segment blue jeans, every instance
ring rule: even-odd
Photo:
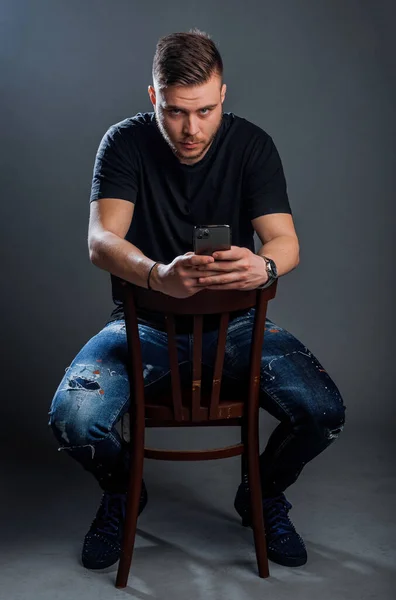
[[[277,495],[295,482],[305,464],[320,453],[336,439],[342,430],[345,418],[345,408],[338,389],[324,368],[308,349],[291,334],[267,319],[261,365],[260,405],[279,421],[260,458],[262,489],[265,496]],[[61,448],[94,475],[103,489],[113,491],[126,490],[128,457],[128,450],[114,425],[128,409],[130,392],[126,367],[127,351],[125,320],[118,320],[108,324],[84,346],[67,369],[52,401],[49,422]],[[169,385],[169,365],[166,333],[145,325],[139,325],[146,392],[155,394]],[[254,309],[230,322],[227,338],[224,375],[231,384],[245,379],[249,369],[249,352],[254,313]],[[182,377],[188,376],[192,357],[192,334],[177,335],[179,360]],[[203,342],[203,367],[209,371],[214,364],[218,332],[205,332]]]

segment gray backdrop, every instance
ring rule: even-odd
[[[135,598],[229,600],[264,598],[304,600],[320,595],[321,600],[389,600],[394,597],[396,562],[393,363],[395,258],[394,237],[396,49],[394,32],[395,8],[394,0],[258,0],[135,2],[123,0],[3,0],[0,15],[0,79],[2,230],[2,358],[0,438],[0,588],[5,598],[24,600],[107,600],[121,597],[114,587],[116,566],[103,574],[85,571],[79,561],[82,541],[98,506],[100,491],[95,481],[65,454],[56,452],[57,445],[47,425],[49,405],[65,369],[83,344],[103,326],[112,308],[109,275],[90,264],[87,246],[90,183],[95,155],[101,137],[110,125],[134,113],[151,109],[147,93],[155,44],[161,35],[196,26],[211,33],[223,56],[228,92],[224,108],[257,123],[274,138],[283,161],[302,253],[299,268],[279,281],[277,298],[270,305],[269,316],[292,332],[314,352],[338,384],[347,405],[347,426],[339,441],[309,464],[287,494],[293,505],[292,518],[307,543],[309,560],[305,567],[292,570],[271,563],[269,580],[258,579],[251,531],[242,528],[232,503],[241,476],[238,459],[193,464],[144,461],[150,503],[139,519],[137,543],[127,594]],[[149,446],[213,446],[235,442],[235,435],[212,427],[210,433],[150,431]],[[275,423],[261,411],[261,445]]]
[[[87,248],[88,202],[94,157],[102,135],[111,124],[140,111],[151,110],[146,88],[151,82],[151,62],[158,37],[195,26],[210,32],[223,55],[228,92],[224,109],[252,120],[272,135],[282,157],[301,250],[301,266],[281,280],[268,316],[300,338],[318,357],[338,384],[348,407],[348,428],[368,426],[384,429],[394,424],[394,398],[392,392],[394,301],[394,218],[393,203],[395,184],[395,44],[393,32],[394,3],[350,0],[233,1],[186,3],[175,0],[165,2],[24,1],[3,2],[1,43],[5,78],[1,77],[2,131],[2,313],[3,317],[2,440],[7,443],[17,440],[21,449],[55,444],[47,427],[47,409],[66,367],[83,344],[102,327],[112,307],[109,275],[90,264]]]

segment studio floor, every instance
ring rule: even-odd
[[[93,479],[65,454],[58,451],[52,440],[30,456],[16,451],[2,466],[2,483],[0,597],[9,600],[100,600],[118,598],[191,600],[294,599],[347,600],[392,599],[396,585],[396,479],[392,453],[393,439],[382,436],[373,439],[369,433],[356,427],[354,432],[346,430],[339,440],[306,468],[287,495],[293,506],[290,516],[308,546],[308,563],[303,567],[292,569],[270,563],[270,577],[265,580],[258,578],[252,531],[242,526],[232,504],[239,479],[239,458],[200,463],[145,462],[145,478],[150,501],[138,521],[138,533],[128,587],[124,590],[115,590],[116,565],[102,572],[87,571],[80,564],[81,543],[100,501],[100,491]],[[233,441],[223,432],[212,430],[213,444]],[[156,431],[156,446],[170,441],[168,432]]]

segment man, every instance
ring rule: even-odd
[[[204,290],[252,289],[267,285],[296,267],[299,261],[299,245],[292,218],[281,161],[271,137],[256,125],[223,110],[226,88],[222,81],[223,63],[216,46],[206,34],[196,31],[169,35],[158,41],[153,66],[153,84],[148,91],[155,112],[136,115],[112,126],[105,135],[97,152],[92,185],[88,244],[92,263],[111,273],[113,298],[116,306],[104,328],[85,345],[73,361],[55,393],[50,412],[50,423],[61,447],[95,476],[104,493],[98,512],[84,540],[82,560],[85,567],[96,569],[114,564],[119,557],[125,510],[128,455],[114,426],[129,406],[129,387],[126,367],[127,344],[119,278],[182,299]],[[299,566],[307,561],[305,545],[289,518],[290,505],[283,492],[295,481],[305,464],[334,442],[343,427],[345,410],[337,387],[312,353],[291,334],[267,319],[262,361],[260,405],[280,421],[260,459],[264,514],[269,558],[282,565]],[[166,337],[161,320],[156,314],[139,314],[145,385],[154,391],[167,383],[168,370]],[[233,382],[246,374],[254,310],[233,314],[228,333],[224,374]],[[232,226],[233,245],[230,251],[217,252],[211,257],[192,254],[193,225],[226,223]],[[206,325],[203,347],[203,365],[208,368],[214,366],[216,333],[210,323]],[[240,483],[234,503],[245,524],[250,524],[248,480]],[[179,362],[188,364],[191,359],[188,324],[179,322]],[[140,513],[147,503],[147,490],[142,481]],[[256,255],[254,248],[254,231],[263,243]]]

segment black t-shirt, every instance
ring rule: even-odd
[[[90,202],[105,198],[124,199],[135,204],[131,226],[125,237],[151,259],[168,264],[177,256],[193,250],[193,226],[205,224],[229,224],[232,229],[232,244],[254,250],[254,230],[250,220],[271,213],[292,213],[289,203],[281,160],[271,137],[256,125],[231,113],[224,113],[220,127],[206,155],[194,165],[181,164],[159,131],[154,113],[140,113],[109,127],[100,144],[95,161]],[[116,306],[107,322],[123,318],[122,293],[118,278],[111,275],[113,300]],[[141,320],[163,328],[157,315],[141,315]]]

